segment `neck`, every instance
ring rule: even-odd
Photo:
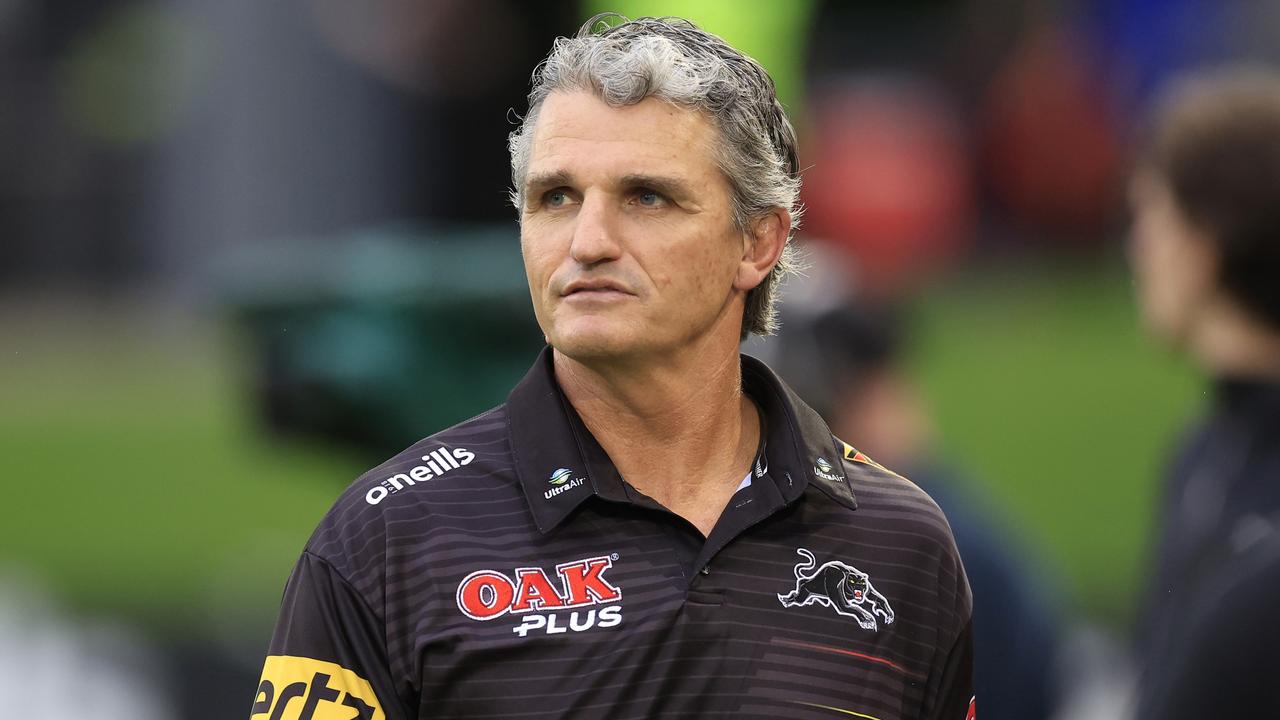
[[[690,348],[651,362],[611,363],[580,362],[554,351],[555,374],[563,392],[624,478],[634,487],[692,523],[706,536],[751,464],[759,439],[759,419],[754,405],[742,394],[739,358],[735,346],[728,351]]]
[[[1200,366],[1215,376],[1268,379],[1280,379],[1280,332],[1257,320],[1233,303],[1222,302],[1209,305],[1191,338],[1190,351]]]

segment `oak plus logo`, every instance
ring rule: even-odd
[[[368,490],[365,497],[368,504],[377,505],[389,496],[421,482],[425,482],[471,463],[476,456],[466,448],[455,448],[451,449],[440,447],[420,457],[423,463],[415,466],[404,472],[394,474]]]
[[[555,567],[556,581],[539,567],[516,568],[511,576],[499,571],[487,569],[472,572],[460,582],[456,592],[456,602],[462,613],[473,620],[488,622],[508,615],[521,616],[521,621],[511,631],[523,638],[530,633],[557,634],[618,626],[622,620],[621,607],[622,591],[606,579],[605,574],[618,558],[617,553],[559,564]]]

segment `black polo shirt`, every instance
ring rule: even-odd
[[[250,717],[271,720],[462,718],[696,717],[929,719],[963,720],[971,710],[970,594],[945,517],[925,493],[842,442],[762,362],[742,357],[743,389],[762,410],[766,431],[753,468],[708,536],[626,483],[554,382],[551,351],[546,351],[502,406],[416,444],[359,479],[343,494],[315,531],[290,579]],[[665,472],[683,473],[659,452],[651,461]]]
[[[1266,378],[1235,377],[1216,380],[1209,411],[1186,439],[1168,476],[1153,575],[1143,610],[1138,657],[1142,671],[1136,717],[1140,720],[1184,720],[1203,717],[1256,718],[1280,716],[1280,660],[1275,651],[1280,642],[1280,403],[1280,382]]]

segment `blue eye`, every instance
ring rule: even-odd
[[[638,201],[641,205],[648,206],[654,206],[658,205],[662,202],[663,198],[660,194],[654,191],[644,190],[638,193],[637,196]]]
[[[545,196],[545,201],[548,206],[557,207],[564,205],[568,201],[567,194],[562,190],[554,190],[549,192]]]

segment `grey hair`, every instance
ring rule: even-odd
[[[607,12],[589,19],[573,38],[557,38],[548,57],[534,70],[528,110],[520,127],[509,135],[513,187],[510,198],[518,210],[523,204],[522,192],[535,128],[543,101],[555,90],[587,90],[614,107],[637,104],[649,96],[706,114],[720,129],[716,161],[731,187],[733,221],[740,231],[751,232],[753,222],[777,207],[790,211],[791,225],[781,258],[765,279],[747,294],[741,337],[772,334],[777,326],[775,301],[780,280],[796,269],[796,259],[790,239],[799,225],[802,209],[799,202],[800,182],[794,130],[776,96],[774,83],[763,67],[719,38],[680,18],[641,18],[633,20]]]

